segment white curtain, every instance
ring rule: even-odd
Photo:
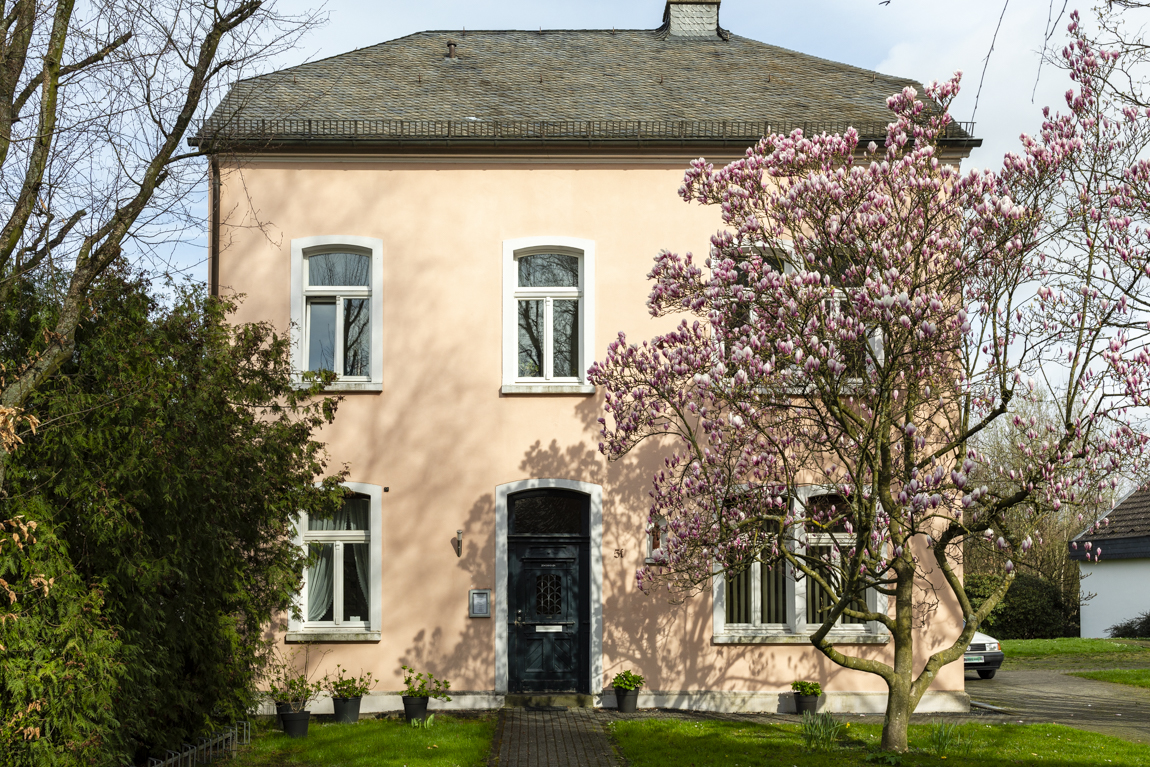
[[[308,621],[315,621],[323,620],[332,604],[334,585],[334,544],[312,545],[321,551],[318,561],[308,568]]]
[[[322,544],[320,559],[308,571],[308,621],[322,620],[332,605],[334,589],[334,544]],[[331,519],[308,519],[308,531],[319,531],[368,530],[370,499],[360,496],[355,496],[347,501]],[[364,595],[368,595],[368,570],[370,558],[367,554],[367,546],[345,545],[344,557],[354,550],[357,579]]]

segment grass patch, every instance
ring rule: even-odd
[[[1150,747],[1058,725],[987,725],[975,723],[955,726],[949,740],[953,749],[945,762],[937,754],[940,739],[937,725],[915,725],[910,728],[910,752],[888,762],[886,756],[876,752],[881,735],[881,725],[851,723],[843,729],[838,748],[827,753],[806,750],[799,725],[754,724],[741,722],[657,720],[615,721],[610,727],[631,767],[756,767],[770,765],[793,765],[797,767],[836,767],[892,763],[908,767],[936,767],[950,763],[973,767],[1004,767],[1022,764],[1052,767],[1113,767],[1150,764]]]
[[[475,767],[486,764],[494,729],[494,718],[462,719],[437,714],[433,727],[427,730],[413,729],[402,720],[365,720],[353,725],[311,723],[307,739],[290,739],[275,729],[255,736],[251,747],[242,751],[237,764],[246,767],[309,767],[314,764],[335,767],[402,767]]]
[[[1129,670],[1111,670],[1075,672],[1070,675],[1090,679],[1128,685],[1150,689],[1150,669],[1133,669]]]
[[[1060,638],[1056,639],[1002,640],[1001,645],[1006,658],[1043,658],[1064,655],[1094,655],[1116,653],[1141,653],[1150,651],[1146,645],[1136,641],[1087,638]]]

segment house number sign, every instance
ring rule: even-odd
[[[469,591],[469,617],[474,618],[491,618],[491,589],[473,589]]]

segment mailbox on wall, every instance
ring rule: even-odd
[[[474,618],[491,618],[491,597],[492,591],[489,589],[473,589],[469,591],[469,617]]]

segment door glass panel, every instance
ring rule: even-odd
[[[369,614],[367,601],[369,570],[368,544],[352,544],[344,543],[343,548],[343,619],[347,621],[367,621]]]
[[[316,559],[308,568],[307,575],[308,598],[307,621],[333,621],[334,571],[334,544],[309,544],[309,555]]]
[[[351,286],[370,287],[371,259],[368,255],[350,253],[327,253],[308,256],[308,282],[310,286]]]
[[[579,339],[578,300],[553,300],[553,377],[579,377],[578,345]]]
[[[586,503],[585,497],[553,494],[514,497],[511,502],[510,532],[514,534],[583,534],[583,520]]]
[[[334,356],[336,333],[336,306],[334,302],[321,303],[317,302],[309,302],[309,371],[334,370],[335,365]]]
[[[370,301],[366,299],[345,299],[343,303],[344,309],[344,376],[370,376]]]
[[[544,356],[544,310],[545,302],[541,300],[524,300],[518,302],[518,378],[542,378],[544,374],[543,366]]]
[[[536,576],[536,614],[541,617],[559,616],[562,612],[561,605],[562,596],[561,575],[554,573],[547,573]]]
[[[575,256],[560,254],[537,254],[518,258],[519,287],[579,287],[579,259]]]

